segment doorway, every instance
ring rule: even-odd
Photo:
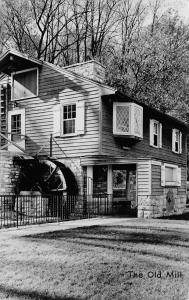
[[[113,213],[115,214],[124,215],[137,216],[137,205],[136,184],[136,165],[132,164],[128,165],[113,165],[112,168],[112,179],[113,201]]]

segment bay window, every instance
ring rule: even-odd
[[[142,106],[139,105],[134,103],[130,103],[114,102],[113,107],[113,133],[115,136],[133,138],[137,137],[139,138],[143,138],[143,110]]]

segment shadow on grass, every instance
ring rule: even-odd
[[[153,251],[148,250],[148,246],[146,249],[141,249],[140,244],[146,245],[169,246],[181,247],[185,248],[189,248],[189,237],[188,232],[166,231],[164,228],[163,230],[151,228],[152,229],[146,228],[140,233],[141,228],[136,227],[132,226],[132,228],[124,226],[114,226],[110,227],[106,226],[94,226],[90,227],[85,227],[66,230],[53,232],[44,233],[35,235],[25,236],[24,238],[40,239],[41,241],[46,240],[59,240],[78,244],[87,246],[100,247],[113,250],[118,250],[135,253],[146,255],[160,256],[168,259],[172,259],[172,256],[168,255],[165,252],[164,254]],[[174,259],[179,261],[183,260],[183,258],[174,256]],[[129,248],[129,243],[132,247],[134,244],[134,248]]]
[[[2,285],[0,285],[0,296],[1,298],[1,293],[5,294],[4,299],[11,297],[20,297],[18,298],[23,299],[30,300],[28,299],[35,300],[33,299],[40,300],[82,300],[82,298],[78,297],[79,298],[69,297],[60,297],[55,295],[51,296],[46,293],[40,293],[36,291],[25,290],[21,290],[14,288],[7,287]]]

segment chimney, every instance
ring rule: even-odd
[[[85,62],[79,63],[72,65],[64,67],[66,69],[76,73],[85,77],[101,83],[104,83],[105,81],[105,67],[100,63],[94,60],[90,60]]]

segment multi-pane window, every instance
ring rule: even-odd
[[[70,104],[72,105],[67,105],[63,106],[63,134],[72,134],[76,132],[76,104]]]
[[[114,135],[119,137],[138,138],[143,138],[143,107],[135,103],[127,102],[114,102],[113,105],[113,133]]]
[[[176,153],[182,153],[182,134],[180,130],[174,129],[172,131],[172,151]]]
[[[17,141],[21,140],[21,114],[16,114],[11,116],[11,140],[13,141]]]
[[[161,148],[162,146],[162,124],[159,122],[155,120],[150,120],[150,145],[154,147]]]

